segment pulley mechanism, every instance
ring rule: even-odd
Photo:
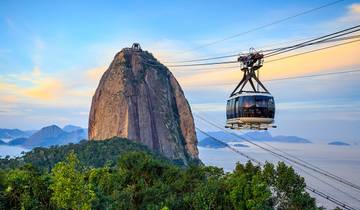
[[[251,48],[249,53],[244,55],[240,55],[238,58],[238,62],[240,63],[241,69],[244,73],[242,79],[231,94],[230,97],[235,95],[236,94],[244,92],[265,93],[269,93],[269,92],[261,82],[256,74],[256,71],[260,71],[258,70],[263,66],[264,56],[263,54],[256,51],[252,48]],[[252,90],[250,91],[245,91],[243,90],[245,86],[248,82],[250,83]],[[263,89],[260,92],[259,86]],[[257,87],[255,85],[256,83]]]

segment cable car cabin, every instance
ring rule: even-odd
[[[238,59],[241,65],[241,71],[243,71],[243,77],[230,95],[229,99],[227,102],[226,113],[227,119],[225,127],[233,129],[249,129],[266,130],[269,128],[275,128],[274,122],[275,110],[275,105],[274,98],[261,82],[256,74],[256,71],[259,75],[259,70],[263,65],[264,55],[251,48],[249,53],[240,55]],[[249,83],[251,90],[244,90]]]
[[[249,93],[243,92],[235,95],[229,98],[227,102],[226,113],[227,119],[225,128],[238,129],[249,129],[266,130],[271,127],[277,127],[271,123],[274,123],[275,109],[275,105],[274,98],[268,93],[255,93],[253,92]]]

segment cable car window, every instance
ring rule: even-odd
[[[270,98],[268,102],[268,108],[270,109],[274,109],[275,107],[274,99],[272,98]]]
[[[232,118],[235,118],[236,116],[235,102],[235,99],[232,99]]]
[[[235,99],[234,112],[235,112],[234,116],[235,118],[239,117],[239,113],[238,110],[239,107],[238,106],[239,100],[238,102],[239,98],[237,98]]]
[[[234,118],[234,99],[231,100],[230,113],[230,117],[233,118]]]
[[[245,96],[243,102],[243,107],[246,108],[250,108],[255,106],[255,101],[254,96]]]
[[[226,109],[226,116],[228,120],[230,116],[229,115],[229,110],[230,102],[228,99]]]
[[[256,107],[266,108],[268,107],[268,103],[269,97],[265,96],[256,96],[255,99]]]
[[[239,97],[238,100],[238,117],[243,117],[243,97]]]
[[[227,103],[226,113],[227,119],[246,117],[270,118],[274,118],[275,112],[275,103],[273,97],[269,96],[255,95],[257,96],[242,96],[228,100]]]
[[[228,118],[231,118],[231,100],[228,100],[227,112]]]

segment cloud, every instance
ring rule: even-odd
[[[196,104],[191,104],[191,108],[195,110],[201,110],[203,112],[223,112],[225,111],[226,105],[225,103],[194,103]]]
[[[48,100],[55,100],[59,98],[64,92],[64,88],[63,84],[59,81],[51,78],[41,79],[34,87],[26,88],[22,89],[24,90],[19,90],[26,96],[31,97],[33,98],[47,101]]]
[[[360,42],[356,42],[351,44],[303,55],[269,63],[265,63],[264,67],[260,71],[260,76],[262,80],[266,80],[286,77],[297,76],[321,72],[335,71],[335,70],[352,68],[360,66],[360,59],[357,58],[360,54]],[[176,72],[175,73],[178,77],[178,79],[182,85],[191,89],[206,88],[214,84],[224,84],[233,82],[235,86],[242,76],[242,72],[236,68],[231,69],[225,68],[221,68],[224,66],[216,66],[219,68],[211,71],[200,72],[188,70],[192,73],[188,75],[181,75]],[[279,59],[282,56],[278,56]],[[204,67],[205,70],[208,67]]]
[[[209,72],[204,72],[196,73],[196,71],[193,71],[192,74],[186,75],[187,76],[182,76],[177,73],[175,73],[181,85],[188,88],[195,88],[193,89],[202,88],[211,88],[213,83],[221,83],[234,82],[241,79],[242,74],[239,69],[237,72],[235,68],[235,70],[222,69],[220,66],[219,69]]]
[[[351,69],[360,65],[360,59],[358,59],[360,52],[360,42],[350,44],[325,50],[283,60],[265,64],[260,73],[261,79],[266,80],[287,77],[298,76],[321,72],[333,71],[343,69]],[[197,67],[191,68],[187,67],[181,68],[171,68],[172,72],[176,75],[181,85],[188,89],[214,89],[213,84],[235,84],[242,78],[242,72],[236,71],[238,68],[229,69],[225,66],[235,66],[230,64],[228,65],[224,65]],[[309,30],[318,31],[320,28],[332,31],[336,30],[340,27],[342,28],[347,24],[352,24],[360,22],[360,3],[355,3],[348,6],[346,11],[339,17],[334,20],[322,22],[321,25],[315,24],[313,26],[309,26]],[[305,48],[304,51],[305,51],[326,46],[330,45],[317,45],[319,46]],[[274,58],[279,58],[283,56],[291,55],[302,51],[298,51],[294,53],[290,53],[275,57]],[[191,59],[202,57],[206,57],[206,55],[200,56],[192,56]],[[268,40],[269,43],[279,42],[279,40]],[[205,70],[208,68],[213,68],[213,70]],[[222,47],[220,45],[220,51],[222,51]],[[264,61],[274,59],[269,58]],[[228,89],[228,87],[223,87],[223,89]],[[215,88],[222,88],[217,86]]]
[[[18,101],[18,98],[16,96],[12,95],[6,95],[2,96],[2,101],[0,102],[8,104],[12,104]]]
[[[162,40],[157,40],[149,42],[150,43],[145,43],[146,49],[144,50],[149,50],[160,62],[164,62],[165,61],[169,63],[184,60],[194,59],[192,58],[197,57],[207,56],[206,52],[205,51],[205,56],[203,52],[194,51],[190,51],[191,47],[190,47],[188,42],[183,42],[185,41],[166,39],[160,39]],[[178,71],[175,69],[173,69],[173,71]],[[167,63],[162,63],[165,64]]]
[[[88,70],[85,71],[85,74],[86,78],[92,81],[99,81],[101,77],[105,71],[106,70],[106,66],[99,66],[101,67],[92,68]]]
[[[32,75],[35,77],[37,77],[41,76],[41,72],[39,67],[36,66],[32,71]]]
[[[347,7],[347,11],[345,15],[341,17],[334,21],[334,24],[338,24],[340,25],[346,23],[359,23],[360,21],[360,3],[356,3],[352,4]]]
[[[360,53],[360,42],[356,42],[350,44],[328,49],[295,57],[274,62],[265,64],[263,69],[261,73],[264,79],[272,79],[276,78],[280,76],[292,76],[305,74],[324,71],[328,71],[342,69],[351,68],[356,67],[360,65],[360,60],[357,58]],[[322,46],[317,46],[317,48],[324,47]]]
[[[62,96],[65,91],[62,81],[48,75],[44,75],[38,67],[36,67],[29,73],[14,74],[8,75],[3,75],[0,81],[0,95],[5,98],[12,99],[18,99],[22,98],[23,100],[27,98],[38,99],[38,100],[47,101],[55,100]]]
[[[69,69],[50,69],[52,73],[48,73],[42,62],[47,56],[46,52],[47,48],[51,49],[50,42],[46,42],[39,36],[32,34],[29,41],[33,47],[30,55],[33,62],[33,69],[29,69],[25,72],[12,75],[5,75],[0,76],[0,93],[1,103],[10,105],[17,104],[24,107],[49,108],[66,108],[80,107],[86,111],[79,114],[85,116],[91,103],[91,97],[102,75],[116,52],[123,46],[131,46],[131,42],[122,33],[116,39],[89,45],[85,49],[81,48],[78,52],[87,51],[82,55],[88,62],[83,65],[78,61]],[[315,72],[336,70],[342,68],[352,67],[360,64],[358,57],[360,50],[359,43],[319,52],[271,63],[265,65],[261,72],[261,79],[265,80],[282,77],[301,75]],[[144,50],[149,50],[159,61],[169,61],[184,60],[202,57],[207,57],[228,52],[236,46],[247,46],[251,44],[266,44],[279,42],[279,40],[269,40],[271,35],[258,38],[251,38],[240,41],[224,43],[197,51],[187,51],[197,45],[214,40],[209,39],[187,42],[188,41],[166,39],[152,40],[140,37],[141,43]],[[228,69],[225,65],[215,70],[197,71],[193,70],[201,67],[191,68],[170,68],[181,84],[187,91],[201,88],[203,92],[214,89],[228,90],[233,88],[241,78],[242,72],[238,68]],[[337,19],[337,25],[359,20],[359,4],[352,4],[344,15]],[[224,103],[216,104],[191,104],[196,108],[213,112],[224,111]],[[220,83],[231,84],[227,86],[213,86]],[[10,17],[7,24],[10,28],[13,23]],[[8,53],[6,49],[0,50],[0,54]],[[209,96],[209,100],[213,100],[215,96]],[[193,98],[198,100],[196,93]],[[5,108],[10,111],[10,106]]]
[[[16,87],[16,85],[8,83],[1,81],[0,82],[0,92],[5,92],[12,89]]]
[[[282,110],[308,110],[316,112],[339,111],[350,110],[354,111],[355,110],[359,112],[360,110],[360,101],[335,101],[337,102],[331,101],[333,102],[329,101],[324,100],[326,101],[305,101],[307,102],[302,101],[294,102],[290,102],[278,103],[277,105],[277,109]]]

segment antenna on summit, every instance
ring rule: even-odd
[[[134,51],[142,51],[142,50],[139,43],[133,43],[132,48]]]

